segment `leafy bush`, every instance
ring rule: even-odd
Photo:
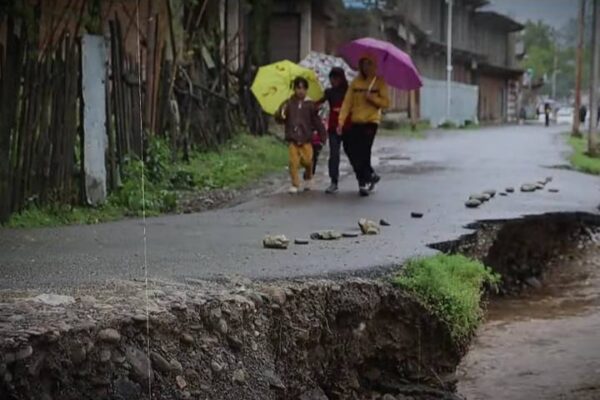
[[[182,168],[178,167],[171,175],[170,180],[170,184],[173,189],[189,190],[195,187],[194,177],[193,173]]]
[[[156,159],[152,163],[146,163],[145,169],[140,160],[130,161],[124,171],[123,178],[123,185],[112,194],[109,199],[109,203],[125,209],[125,214],[136,216],[141,215],[145,208],[147,215],[156,215],[162,212],[166,212],[174,210],[177,205],[177,194],[167,189],[168,181],[166,179],[167,173]],[[144,189],[142,193],[142,174],[145,174],[144,185]],[[151,169],[147,169],[150,164]]]
[[[165,180],[170,172],[169,169],[171,152],[167,143],[164,139],[154,136],[148,141],[146,152],[145,171],[147,179],[152,182],[158,184],[162,184]]]
[[[425,306],[446,323],[450,328],[452,336],[456,341],[463,341],[473,334],[481,321],[483,314],[481,303],[481,296],[485,285],[495,286],[500,281],[500,276],[495,274],[481,263],[467,258],[461,255],[437,255],[432,257],[422,258],[409,261],[402,272],[393,279],[393,283],[411,293]]]

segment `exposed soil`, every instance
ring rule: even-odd
[[[143,285],[123,283],[90,296],[82,292],[72,297],[52,297],[44,301],[58,303],[53,306],[31,300],[32,293],[24,293],[22,299],[6,298],[0,312],[0,377],[0,399],[140,399],[149,397],[149,389],[155,399],[376,399],[386,394],[405,398],[434,399],[453,398],[443,378],[454,371],[465,350],[451,341],[447,327],[405,294],[386,283],[353,279],[344,281],[320,281],[253,286],[249,281],[226,287],[212,283],[196,282],[196,287],[182,287],[163,283],[148,292],[150,320],[146,319],[146,292]]]

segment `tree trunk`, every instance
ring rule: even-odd
[[[598,121],[598,93],[597,89],[599,81],[600,54],[600,49],[597,48],[600,46],[600,0],[593,0],[593,26],[592,30],[593,34],[592,39],[592,51],[591,72],[590,95],[590,124],[588,140],[588,151],[591,156],[598,156],[598,139],[597,135]]]
[[[576,78],[575,99],[575,103],[573,119],[573,123],[572,136],[577,137],[581,137],[580,128],[580,119],[581,97],[582,71],[582,62],[585,25],[585,0],[579,0],[578,39],[578,43],[576,61]]]

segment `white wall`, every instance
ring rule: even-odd
[[[429,120],[433,126],[437,126],[446,121],[446,81],[423,78],[423,86],[420,92],[420,113],[421,119]],[[478,124],[477,116],[479,91],[477,86],[453,82],[452,81],[451,92],[452,97],[450,121],[458,125],[464,125],[465,121],[471,121]]]

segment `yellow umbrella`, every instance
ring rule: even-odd
[[[308,81],[309,85],[307,96],[314,101],[320,100],[323,96],[323,90],[315,72],[309,69],[300,66],[288,60],[278,62],[267,65],[260,68],[252,85],[251,90],[257,99],[263,110],[267,113],[274,114],[283,102],[290,98],[293,93],[292,83],[295,78],[299,76],[303,77]]]

